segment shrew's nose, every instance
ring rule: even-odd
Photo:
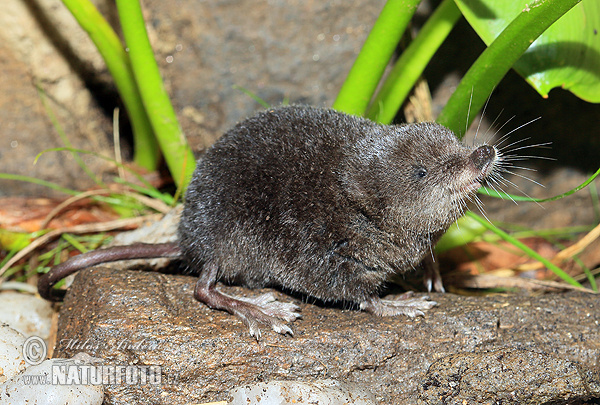
[[[479,147],[474,151],[472,153],[469,158],[474,165],[478,170],[482,170],[493,161],[496,157],[496,152],[494,148],[488,145],[484,145]]]

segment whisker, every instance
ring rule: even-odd
[[[511,174],[515,176],[520,177],[538,185],[545,188],[546,187],[542,184],[528,177],[515,172],[511,172],[510,170],[504,169],[504,172]]]
[[[526,197],[532,199],[533,201],[533,198],[514,183],[501,176],[503,181],[505,181],[509,183],[514,187],[522,194]],[[502,168],[502,172],[507,172],[517,176],[522,177],[539,185],[543,187],[544,187],[542,184],[538,183],[531,179],[524,176],[520,176],[516,173],[512,173]],[[514,200],[510,194],[506,193],[507,197],[513,201],[518,206],[518,202]],[[543,208],[544,208],[539,202],[535,201],[532,202],[534,202],[539,206]],[[498,180],[497,176],[496,178],[491,179],[490,177],[490,180]]]
[[[520,143],[528,140],[532,138],[530,137],[526,137],[528,138],[523,138],[515,141],[511,143],[500,148],[498,149],[501,151],[506,151],[508,147],[509,148]],[[509,134],[505,135],[506,136]],[[508,150],[511,151],[513,150]]]
[[[485,115],[486,110],[489,102],[490,101],[492,92],[490,92],[482,110],[482,112],[477,127],[473,141],[473,144],[475,144],[475,142],[479,133],[479,132],[483,118]]]
[[[501,175],[499,174],[498,176],[494,178],[498,183],[506,187],[509,185],[512,187],[519,189],[519,186],[516,184],[507,179]],[[499,168],[498,171],[501,172],[505,172],[510,173],[503,169],[505,168]]]
[[[505,192],[503,193],[516,205],[518,205],[518,202],[513,199],[511,195]],[[495,185],[489,184],[491,188],[497,192],[499,191],[493,186]],[[495,181],[497,180],[495,179],[491,179]],[[504,198],[504,196],[501,196],[501,198]]]
[[[483,207],[483,203],[481,201],[477,196],[476,199],[480,202],[477,204],[476,205],[481,214],[489,223],[493,225],[490,219],[489,219],[485,210]]]
[[[507,133],[506,135],[509,135],[526,126],[529,125],[534,122],[542,118],[540,117],[542,116],[535,118],[521,125]]]
[[[528,171],[537,172],[538,170],[534,168],[520,166],[516,166],[511,164],[510,167],[510,168],[524,170]]]
[[[511,153],[515,151],[531,148],[550,149],[551,142],[547,142],[547,143],[534,144],[530,145],[525,145],[506,151],[507,153]]]
[[[499,133],[504,127],[516,117],[514,114],[512,117],[511,117],[503,124],[496,130],[495,134]],[[508,134],[506,134],[501,137],[500,137],[498,142],[500,142],[500,143],[508,137]]]
[[[504,108],[503,108],[486,130],[485,134],[483,135],[484,137],[483,144],[489,144],[491,139],[497,134],[497,130],[493,133],[489,132],[495,127],[496,123],[504,111]]]
[[[474,90],[472,86],[470,97],[469,99],[469,103],[467,111],[467,115],[465,125],[465,134],[466,134],[468,130],[468,126],[470,115],[472,103],[473,93]]]
[[[504,108],[502,108],[500,112],[494,120],[490,125],[489,127],[490,129],[494,127],[496,123],[504,111]],[[507,123],[503,124],[504,125]],[[487,103],[486,104],[487,106]]]
[[[538,156],[518,155],[502,155],[501,158],[502,161],[519,161],[531,159],[539,159],[550,160],[554,161],[557,159],[550,157]]]

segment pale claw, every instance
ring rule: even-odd
[[[439,265],[435,260],[433,256],[426,255],[422,261],[421,265],[424,271],[424,277],[423,281],[425,286],[430,293],[432,289],[443,294],[445,290],[439,269]]]

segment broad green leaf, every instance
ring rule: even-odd
[[[0,248],[7,251],[16,250],[16,251],[21,250],[28,246],[33,238],[32,234],[28,233],[19,232],[11,231],[4,229],[0,229]]]
[[[561,87],[570,91],[583,100],[596,103],[600,102],[600,0],[583,0],[555,23],[535,41],[514,66],[515,70],[527,80],[543,97],[547,97],[550,90],[555,87]],[[459,8],[469,23],[488,46],[521,11],[535,7],[537,0],[455,0]]]
[[[467,216],[463,216],[454,223],[442,237],[436,245],[436,252],[441,253],[455,247],[464,245],[474,240],[485,232],[488,229],[475,220]]]

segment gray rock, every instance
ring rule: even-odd
[[[175,4],[169,1],[151,0],[144,3],[148,12],[152,39],[156,40],[155,49],[176,108],[180,113],[181,124],[196,149],[209,145],[233,124],[245,118],[261,108],[254,100],[231,86],[240,85],[272,105],[278,105],[287,99],[294,103],[303,103],[318,106],[331,105],[357,54],[385,2],[368,0],[301,2],[289,0],[260,1],[186,1]]]
[[[442,358],[431,365],[426,375],[421,398],[427,405],[474,404],[485,404],[494,403],[530,405],[560,402],[574,403],[600,397],[600,369],[590,368],[544,353],[507,348],[490,352],[460,353]]]
[[[468,297],[449,294],[432,294],[431,298],[440,304],[422,318],[410,319],[403,317],[378,318],[359,311],[300,303],[303,318],[291,324],[296,335],[292,338],[266,332],[259,343],[250,337],[246,326],[230,314],[213,310],[194,300],[192,294],[196,278],[191,276],[167,275],[151,272],[100,269],[83,271],[77,276],[61,310],[55,356],[68,357],[80,351],[105,359],[108,364],[161,365],[162,384],[142,387],[105,386],[108,400],[113,404],[206,402],[226,399],[230,390],[243,384],[284,380],[309,382],[330,378],[344,383],[359,384],[374,394],[379,403],[421,404],[432,388],[426,384],[432,378],[435,361],[458,354],[473,361],[472,367],[489,368],[497,358],[468,353],[505,351],[512,362],[526,361],[530,373],[547,373],[546,382],[572,378],[576,369],[586,373],[588,387],[599,383],[598,374],[594,372],[600,353],[597,343],[600,339],[599,296],[573,292],[535,296],[510,296]],[[520,385],[535,387],[529,376],[507,372],[503,378],[522,378]],[[252,295],[261,293],[236,287],[223,287],[226,291],[241,295]],[[282,301],[292,301],[291,297],[277,293]],[[563,364],[569,367],[546,367],[545,360],[547,364]],[[460,360],[446,361],[450,368]],[[461,395],[474,395],[478,393],[460,391]],[[570,390],[553,394],[557,398]]]
[[[5,0],[0,15],[0,68],[3,73],[0,79],[0,123],[0,172],[26,175],[58,183],[63,186],[76,189],[88,187],[94,184],[77,164],[69,152],[51,152],[41,157],[34,166],[33,161],[37,154],[46,149],[66,146],[58,133],[62,130],[73,147],[96,152],[110,156],[112,152],[109,141],[112,137],[111,120],[98,106],[96,97],[101,98],[101,88],[110,93],[111,84],[100,57],[85,34],[59,0],[22,1],[18,0]],[[0,180],[0,195],[51,195],[58,194],[49,189],[23,182]],[[100,174],[113,169],[113,165],[87,155],[82,155],[82,159],[90,168],[93,173]],[[92,93],[86,86],[95,87],[96,93]],[[56,124],[51,121],[55,116]]]
[[[289,0],[263,1],[241,1],[148,0],[143,3],[149,35],[167,87],[183,130],[195,151],[208,146],[229,127],[262,107],[250,97],[231,86],[239,85],[276,106],[287,99],[319,106],[331,104],[369,31],[384,4],[384,0],[370,0],[302,2]],[[0,171],[33,176],[73,188],[83,189],[94,184],[77,165],[70,154],[61,152],[42,157],[35,166],[31,162],[43,150],[64,145],[45,110],[35,85],[39,86],[59,123],[74,147],[112,156],[112,110],[120,104],[113,82],[100,56],[87,36],[59,0],[41,0],[37,1],[5,0],[0,18],[1,29],[0,64],[2,71],[0,101]],[[53,191],[24,183],[0,180],[0,195],[10,189],[10,194],[53,195]],[[93,172],[108,177],[115,167],[91,156],[82,156]],[[118,27],[114,2],[97,0],[98,7],[112,24]]]

